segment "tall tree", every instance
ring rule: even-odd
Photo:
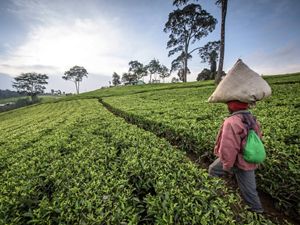
[[[15,81],[14,81],[12,86],[17,89],[17,92],[20,93],[25,94],[31,97],[32,101],[36,101],[37,99],[37,95],[43,93],[46,88],[45,85],[49,83],[46,80],[50,78],[45,74],[40,74],[33,72],[31,73],[23,73],[19,76],[14,78]]]
[[[169,77],[170,75],[170,71],[165,65],[161,65],[160,68],[159,73],[159,77],[163,79],[163,82],[165,82],[165,78]]]
[[[181,53],[178,57],[171,62],[171,72],[175,71],[179,71],[179,70],[183,71],[184,69],[184,57],[185,57],[184,53]],[[189,59],[193,58],[192,57],[189,53],[188,58]],[[188,74],[190,73],[189,70],[190,72],[189,68],[187,68]]]
[[[180,81],[184,81],[184,67],[183,54],[182,54],[180,55],[179,55],[176,59],[172,61],[171,66],[171,72],[176,71],[177,71],[177,75]],[[188,67],[187,70],[186,74],[190,74],[190,71]],[[189,58],[191,58],[191,55],[189,55]]]
[[[112,82],[114,86],[116,86],[120,84],[121,84],[120,78],[120,74],[119,76],[115,71],[112,76]]]
[[[77,66],[72,67],[69,71],[66,71],[62,77],[62,78],[66,80],[70,80],[74,82],[75,84],[76,89],[76,93],[79,94],[79,85],[82,80],[83,77],[87,77],[88,72],[87,71],[84,67],[82,67],[75,65]]]
[[[169,18],[165,25],[164,31],[170,33],[169,40],[167,44],[167,48],[172,48],[169,52],[168,56],[171,56],[179,52],[182,58],[183,68],[183,81],[187,82],[188,60],[191,55],[195,50],[199,49],[199,47],[189,49],[195,42],[208,35],[208,33],[213,31],[215,27],[217,20],[207,12],[198,4],[189,4],[182,8],[183,9],[178,8],[169,14]]]
[[[148,75],[148,72],[146,67],[141,63],[136,60],[132,61],[130,61],[129,64],[129,72],[130,72],[136,75],[138,80],[139,79],[140,79]]]
[[[161,66],[159,60],[155,59],[153,59],[153,61],[152,59],[146,67],[150,74],[150,79],[149,83],[152,83],[152,75],[156,75],[155,76],[159,73]]]
[[[198,81],[205,80],[209,80],[213,77],[212,76],[211,70],[210,70],[206,68],[204,68],[198,75],[196,80]]]
[[[210,65],[210,72],[212,73],[212,77],[214,77],[216,72],[218,55],[220,47],[220,41],[215,41],[213,42],[209,42],[204,46],[199,49],[199,53],[200,57],[201,58],[203,63],[207,63],[206,62]]]
[[[228,0],[217,0],[216,3],[216,4],[221,6],[221,15],[222,19],[221,24],[221,34],[220,51],[219,64],[218,68],[218,72],[215,79],[215,84],[219,84],[220,83],[223,72],[224,55],[225,49],[225,23],[227,11],[227,6]]]
[[[184,72],[184,68],[183,70],[182,68],[178,70],[177,75],[179,79],[179,80],[184,82],[185,75]],[[187,74],[190,74],[191,73],[189,69],[187,70]]]
[[[132,84],[138,80],[137,75],[129,72],[127,73],[123,73],[122,78],[122,82],[126,84]]]
[[[221,80],[222,75],[224,74],[223,69],[224,58],[225,48],[225,25],[227,10],[228,0],[218,0],[214,3],[217,5],[221,7],[221,30],[220,49],[220,54],[219,61],[218,70],[217,74],[215,78],[215,84],[217,85]],[[191,0],[174,0],[172,4],[178,7],[185,4]],[[194,0],[197,1],[199,0]]]

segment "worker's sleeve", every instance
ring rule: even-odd
[[[223,165],[223,170],[229,171],[227,170],[229,170],[233,167],[237,157],[237,155],[240,151],[241,145],[241,137],[240,137],[242,130],[241,128],[233,124],[229,121],[224,120],[224,122],[221,139],[219,145],[219,153],[220,159]]]
[[[218,132],[218,134],[216,139],[215,148],[214,146],[214,151],[215,155],[219,157],[219,147],[222,135],[223,125],[223,123]]]

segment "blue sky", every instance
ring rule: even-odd
[[[167,58],[168,52],[166,45],[169,36],[162,31],[169,14],[174,8],[171,0],[28,0],[0,0],[0,76],[8,75],[14,77],[23,72],[36,72],[45,73],[50,76],[48,89],[60,89],[67,92],[75,91],[74,84],[60,79],[64,72],[75,65],[85,66],[90,76],[81,83],[81,91],[87,91],[107,86],[113,72],[121,73],[128,71],[128,62],[134,59],[146,64],[152,59],[156,58],[169,67],[173,58]],[[300,1],[294,0],[229,0],[226,27],[226,41],[224,70],[228,71],[237,59],[241,58],[254,70],[260,74],[269,74],[290,73],[300,71]],[[202,46],[210,40],[218,40],[220,35],[220,9],[210,0],[201,0],[201,6],[219,20],[214,32],[207,37],[197,42],[195,46]],[[201,70],[208,65],[202,63],[196,53],[188,64],[192,73],[188,78],[188,81],[193,81]],[[9,88],[9,82],[2,82],[0,88]],[[172,73],[172,77],[177,75]]]

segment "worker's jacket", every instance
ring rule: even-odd
[[[245,145],[247,137],[247,128],[243,121],[243,114],[234,114],[227,118],[226,118],[219,131],[217,138],[216,144],[214,150],[215,155],[219,157],[223,165],[223,170],[228,170],[233,167],[237,167],[243,170],[253,170],[257,168],[257,164],[247,163],[243,158],[243,149]],[[258,121],[253,128],[260,138],[262,138],[262,135]]]

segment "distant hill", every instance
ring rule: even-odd
[[[9,89],[9,90],[13,90],[12,85],[13,78],[7,74],[1,73],[0,74],[0,89],[4,90]]]

